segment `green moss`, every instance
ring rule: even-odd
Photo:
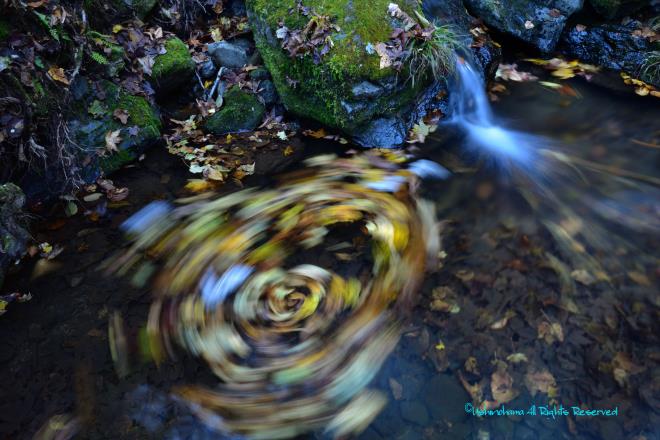
[[[233,132],[248,131],[252,130],[257,127],[262,120],[265,112],[264,107],[255,95],[242,91],[237,87],[233,87],[224,95],[224,104],[222,109],[209,118],[206,124],[207,131],[219,135]]]
[[[391,20],[387,12],[390,0],[352,1],[347,8],[347,2],[340,0],[304,0],[304,6],[312,8],[315,13],[330,16],[340,28],[339,35],[333,36],[334,47],[324,61],[337,76],[359,76],[371,79],[383,78],[391,74],[390,69],[380,69],[379,56],[365,52],[368,43],[374,44],[388,40],[393,30]],[[271,28],[277,29],[282,18],[285,25],[292,29],[299,29],[305,26],[309,19],[297,11],[296,6],[297,0],[274,1],[270,0],[247,0],[248,7],[257,12],[260,18],[265,20]],[[421,12],[415,0],[403,0],[399,6],[406,12],[413,15],[415,10]]]
[[[187,45],[178,38],[174,37],[169,39],[165,44],[166,53],[156,57],[154,65],[152,69],[152,77],[160,87],[175,87],[188,79],[194,72],[195,67],[194,62],[189,54]]]
[[[161,122],[157,115],[149,103],[144,97],[122,94],[116,108],[125,110],[129,113],[128,125],[135,125],[146,131],[145,136],[160,136]]]
[[[4,41],[5,40],[9,37],[11,30],[9,23],[5,21],[0,19],[0,41]]]
[[[311,56],[291,58],[281,48],[281,41],[273,37],[281,21],[291,29],[302,29],[310,19],[296,10],[296,0],[273,1],[267,0],[246,0],[257,46],[271,74],[284,103],[289,110],[300,115],[313,118],[326,125],[350,132],[378,115],[397,110],[402,105],[414,98],[424,85],[421,80],[416,85],[409,84],[406,90],[397,90],[386,93],[370,105],[348,111],[345,106],[353,101],[352,86],[364,79],[376,83],[385,80],[392,81],[398,74],[404,78],[408,76],[408,71],[398,73],[389,68],[380,69],[380,58],[377,54],[367,52],[367,45],[389,40],[395,25],[387,11],[390,0],[357,1],[337,0],[305,0],[302,5],[312,8],[315,13],[330,16],[341,30],[331,35],[333,46],[317,66]],[[399,6],[411,15],[416,11],[422,13],[416,0],[399,1]]]

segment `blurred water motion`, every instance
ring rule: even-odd
[[[249,189],[223,196],[211,192],[176,202],[176,206],[157,201],[123,224],[132,241],[131,247],[109,263],[110,272],[133,275],[135,284],[151,283],[155,295],[137,352],[130,351],[122,319],[117,314],[111,321],[111,348],[119,375],[125,375],[140,354],[158,363],[183,351],[204,360],[219,380],[214,388],[186,384],[174,390],[210,428],[223,433],[237,433],[248,438],[287,438],[322,428],[330,435],[340,437],[362,431],[386,404],[384,394],[366,388],[398,341],[401,325],[428,263],[438,254],[440,243],[433,205],[415,196],[418,176],[446,177],[447,171],[425,160],[405,168],[406,158],[399,152],[372,152],[347,158],[328,155],[308,159],[306,169],[285,177],[276,189]]]

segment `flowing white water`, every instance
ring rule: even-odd
[[[535,210],[541,221],[570,256],[577,267],[588,267],[595,272],[599,264],[587,253],[573,251],[583,246],[576,243],[580,241],[594,249],[611,249],[629,246],[626,230],[649,233],[660,233],[660,222],[656,216],[660,210],[657,187],[650,186],[631,173],[625,178],[620,174],[611,174],[605,165],[583,160],[561,144],[549,138],[505,128],[494,115],[485,88],[485,83],[479,72],[465,60],[457,58],[456,79],[451,90],[450,105],[451,117],[444,123],[458,128],[465,133],[464,149],[480,159],[495,166],[499,173],[512,177],[513,188],[526,199]],[[578,224],[576,231],[566,227]]]
[[[507,129],[497,122],[494,116],[485,90],[483,78],[471,64],[459,57],[456,66],[457,78],[450,97],[451,118],[445,123],[459,127],[467,136],[465,147],[477,153],[485,153],[488,158],[499,166],[508,167],[513,166],[530,171],[534,162],[539,160],[538,150],[549,143],[545,138]]]

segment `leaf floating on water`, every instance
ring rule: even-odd
[[[125,336],[116,318],[111,326],[113,350],[120,374],[126,373],[130,347],[139,346],[139,357],[151,358],[156,362],[182,351],[204,359],[220,381],[217,388],[183,386],[175,391],[206,418],[222,414],[222,432],[239,432],[253,437],[270,438],[324,428],[335,434],[352,435],[366,426],[383,406],[382,395],[364,391],[399,339],[402,323],[397,311],[407,308],[427,266],[427,256],[439,254],[439,229],[435,224],[435,208],[415,195],[417,176],[405,168],[406,160],[401,153],[374,151],[348,158],[326,155],[307,160],[308,169],[282,180],[276,188],[250,189],[222,195],[210,191],[177,201],[175,206],[160,201],[152,203],[121,225],[133,241],[125,252],[106,264],[110,271],[122,274],[132,273],[138,285],[152,281],[157,293],[138,343],[124,343]],[[326,248],[345,253],[348,260],[367,250],[373,257],[370,264],[345,275],[309,262],[290,267],[290,257],[313,259]],[[355,230],[355,237],[335,241],[337,231],[347,226]],[[246,163],[240,170],[246,174],[254,172],[255,163]],[[266,412],[273,415],[266,424],[254,423]],[[187,189],[207,190],[194,180]],[[445,351],[444,343],[438,342],[435,351]],[[246,390],[238,395],[231,388]]]

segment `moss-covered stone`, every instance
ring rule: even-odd
[[[69,127],[77,144],[84,147],[80,154],[88,158],[88,163],[81,171],[83,181],[92,182],[103,172],[109,174],[136,159],[146,148],[159,140],[162,126],[157,110],[144,97],[130,95],[111,82],[103,81],[98,84],[104,95],[103,101],[99,101],[92,92],[93,88],[86,80],[81,80],[82,85],[74,84],[74,97],[77,98],[78,107],[73,109],[72,114],[69,118]],[[121,141],[116,152],[106,151],[105,136],[108,132],[120,130]],[[112,115],[118,109],[126,111],[128,118],[125,126]],[[104,153],[99,157],[98,152]]]
[[[223,107],[208,119],[205,126],[206,130],[214,134],[219,135],[235,132],[248,131],[255,129],[262,121],[265,111],[264,107],[254,94],[242,91],[237,87],[233,87],[225,94]]]
[[[174,37],[167,40],[165,44],[166,53],[157,56],[154,63],[151,76],[159,89],[164,90],[173,90],[188,81],[194,73],[195,69],[195,65],[189,53],[187,45],[178,38]]]
[[[271,74],[282,101],[289,110],[299,115],[314,119],[326,125],[354,134],[370,121],[382,115],[391,115],[413,102],[426,84],[419,82],[413,87],[406,72],[396,72],[389,68],[381,69],[379,55],[367,50],[367,45],[388,41],[396,25],[388,13],[389,0],[376,0],[368,2],[349,0],[305,0],[303,4],[317,14],[330,16],[340,30],[331,34],[333,46],[317,65],[311,55],[292,58],[281,49],[281,41],[274,35],[281,22],[290,29],[302,29],[310,20],[296,9],[297,0],[288,0],[273,2],[269,0],[247,0],[248,11],[257,46]],[[357,98],[352,93],[354,86],[367,80],[380,88],[381,93],[366,100]],[[398,1],[400,7],[410,14],[421,11],[416,0]]]
[[[647,1],[643,0],[589,0],[590,3],[595,10],[601,15],[606,18],[611,19],[617,18],[633,12],[648,3]]]
[[[0,19],[0,42],[1,42],[5,40],[9,37],[11,30],[9,23],[7,21]]]

